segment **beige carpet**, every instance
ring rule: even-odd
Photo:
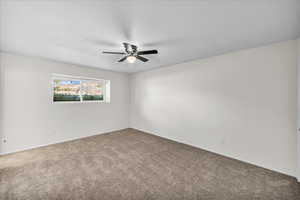
[[[269,200],[300,200],[300,186],[294,178],[271,171],[189,146],[131,129],[119,131],[35,149],[0,157],[0,199],[7,200],[13,199],[40,200],[54,199],[58,200],[62,199],[83,200],[95,199],[100,200],[157,200],[190,200],[194,199],[209,200],[258,200],[262,199]]]

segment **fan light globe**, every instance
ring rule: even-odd
[[[128,55],[127,60],[129,63],[134,63],[136,61],[136,57],[134,56],[129,56]]]

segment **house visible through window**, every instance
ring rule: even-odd
[[[97,101],[102,102],[110,102],[110,81],[106,80],[97,79],[89,78],[82,78],[70,76],[60,75],[53,75],[53,101],[56,102],[93,102]]]

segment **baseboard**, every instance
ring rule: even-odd
[[[57,141],[52,143],[42,144],[44,145],[38,145],[13,151],[0,153],[0,156],[11,154],[38,148],[61,143],[72,141],[85,138],[92,137],[97,135],[106,134],[111,132],[125,130],[129,128],[131,128],[140,131],[158,136],[164,138],[188,145],[197,148],[202,148],[193,144],[187,143],[177,140],[173,138],[162,136],[158,134],[151,131],[146,130],[139,128],[133,127],[129,127],[127,128],[118,129],[114,129],[107,131],[103,132],[89,135],[81,137],[72,138],[64,140]],[[222,154],[209,149],[203,149],[206,151],[210,152],[226,157],[236,160],[253,165],[266,169],[290,176],[296,178],[299,183],[300,181],[299,177],[296,177],[292,175],[279,171],[272,169],[267,168],[263,166],[259,166],[255,163],[250,162],[248,161],[237,159],[237,158]]]
[[[151,131],[145,130],[140,128],[132,127],[130,128],[143,132],[158,136],[159,137],[166,138],[166,139],[174,141],[180,143],[188,145],[193,147],[202,149],[209,152],[219,155],[235,160],[245,163],[249,164],[265,169],[269,170],[282,174],[295,178],[299,183],[300,181],[296,176],[280,171],[268,168],[264,166],[261,166],[255,163],[244,160],[239,159],[228,155],[223,154],[219,152],[214,151],[214,150],[203,148],[199,146],[196,146],[196,145],[184,142],[178,140],[173,138],[162,136],[158,134]]]
[[[111,132],[125,130],[129,128],[123,128],[121,129],[113,129],[106,131],[98,133],[88,135],[81,137],[76,137],[68,139],[56,141],[57,142],[53,142],[40,145],[31,146],[26,148],[22,148],[14,151],[2,152],[1,151],[0,156],[2,156],[15,153],[21,152],[38,148],[43,147],[45,147],[51,145],[58,144],[66,142],[74,141],[75,140],[82,139],[95,136],[97,135],[106,134]]]

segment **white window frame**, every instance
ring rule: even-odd
[[[53,75],[52,73],[51,84],[51,96],[52,100],[51,100],[53,104],[76,103],[110,103],[110,80],[101,79],[97,78],[86,77],[80,76],[67,75],[63,74],[58,74],[54,73]],[[55,79],[64,80],[69,80],[80,81],[80,101],[54,101],[54,80],[57,80]],[[103,83],[103,100],[91,100],[83,101],[81,93],[82,81],[98,81]]]

